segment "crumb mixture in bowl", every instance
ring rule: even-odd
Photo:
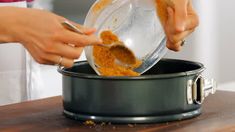
[[[98,70],[102,76],[139,76],[140,74],[134,71],[133,70],[143,63],[139,60],[137,60],[135,64],[127,66],[117,63],[117,62],[114,55],[109,51],[109,48],[100,46],[94,46],[93,49],[93,54],[94,60]],[[106,30],[101,33],[100,36],[103,41],[104,44],[112,44],[112,43],[120,41],[119,39],[112,31]],[[122,56],[125,57],[125,55]],[[121,52],[120,54],[122,54]]]

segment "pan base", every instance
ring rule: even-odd
[[[193,111],[178,114],[170,115],[153,116],[139,117],[121,117],[103,116],[88,115],[82,114],[77,114],[64,110],[64,115],[69,118],[76,120],[84,121],[89,120],[91,120],[95,122],[104,122],[121,123],[160,123],[174,121],[178,121],[186,119],[189,119],[197,116],[201,114],[201,108],[198,109]]]

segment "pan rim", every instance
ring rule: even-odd
[[[198,74],[201,74],[205,69],[205,68],[203,64],[198,62],[185,60],[177,59],[171,59],[165,58],[160,60],[171,62],[178,62],[190,64],[196,65],[200,67],[200,68],[193,70],[186,71],[182,72],[170,73],[163,74],[151,75],[143,75],[134,77],[122,76],[110,76],[110,77],[94,75],[94,74],[79,73],[71,72],[67,70],[65,69],[67,68],[59,67],[57,71],[63,75],[78,78],[92,79],[105,80],[143,80],[160,79],[173,78],[187,76]],[[85,61],[81,61],[74,63],[77,64],[79,63],[81,65],[86,63],[87,64],[89,62]]]

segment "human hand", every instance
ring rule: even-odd
[[[5,9],[1,7],[1,12],[6,15],[0,17],[5,19],[0,24],[0,28],[4,28],[1,25],[3,25],[6,27],[3,34],[8,34],[7,42],[20,42],[29,52],[32,56],[38,63],[54,65],[60,63],[59,65],[66,66],[64,67],[69,67],[73,66],[74,60],[79,58],[82,52],[84,46],[86,46],[89,44],[98,44],[103,42],[91,34],[95,33],[95,29],[82,27],[82,26],[75,23],[72,23],[83,31],[86,35],[81,35],[68,30],[61,25],[62,22],[66,20],[66,19],[62,17],[46,11],[34,9],[30,9],[11,7],[5,7]],[[60,60],[63,56],[62,61]]]
[[[170,50],[177,51],[181,50],[183,40],[195,30],[199,23],[199,19],[194,9],[193,10],[192,1],[190,0],[155,0],[159,3],[165,1],[163,2],[167,2],[164,4],[162,3],[158,6],[162,6],[160,11],[161,11],[162,14],[159,14],[167,37],[167,46]],[[165,12],[162,11],[165,10]]]

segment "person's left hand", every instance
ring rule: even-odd
[[[92,28],[88,28],[81,25],[75,23],[63,17],[47,11],[43,10],[33,9],[29,8],[9,7],[0,7],[0,16],[1,20],[0,25],[0,42],[16,42],[22,44],[28,51],[34,59],[38,63],[42,64],[63,66],[67,68],[72,67],[75,59],[78,59],[81,55],[83,48],[86,46],[98,44],[102,44],[102,42],[99,38],[94,35],[96,29]],[[69,21],[79,28],[85,34],[79,34],[69,30],[64,27],[61,23],[65,21]]]
[[[179,51],[181,49],[184,39],[193,32],[198,25],[199,23],[199,19],[196,13],[193,8],[191,0],[172,0],[172,6],[168,6],[167,9],[168,16],[166,22],[163,24],[164,28],[167,38],[167,47],[171,50],[175,51]]]

